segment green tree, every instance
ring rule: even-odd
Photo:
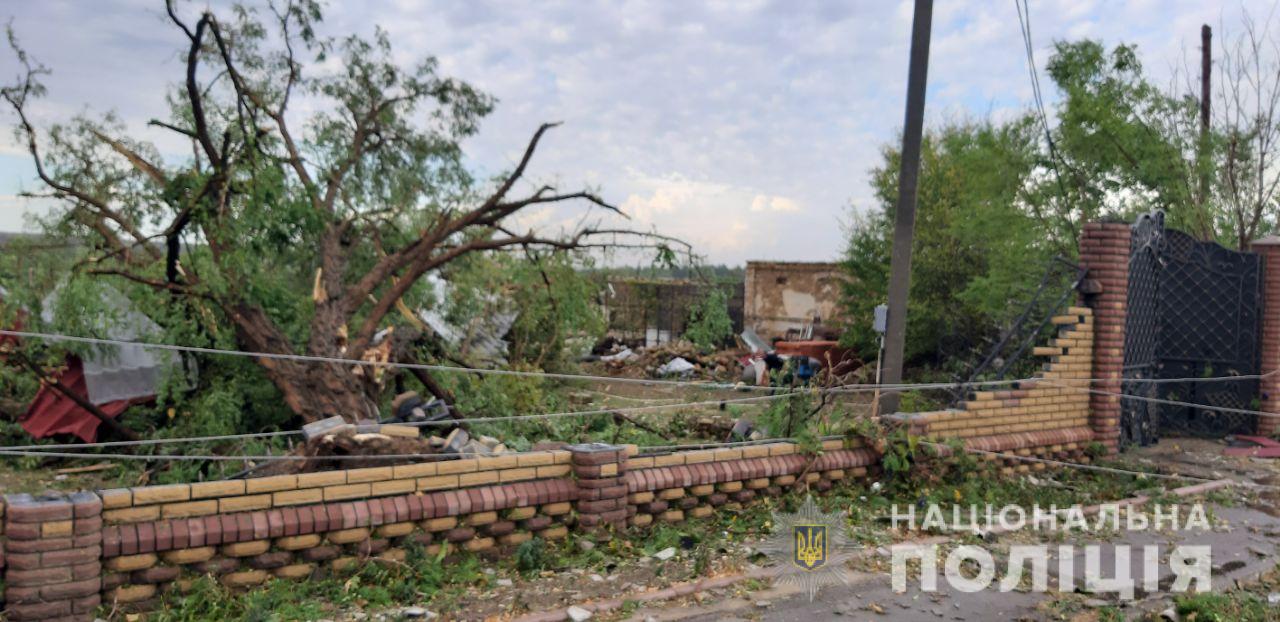
[[[552,122],[534,131],[514,169],[491,180],[475,180],[465,167],[460,142],[475,133],[495,101],[463,81],[440,75],[434,57],[400,65],[385,33],[328,38],[320,35],[321,12],[313,0],[291,0],[265,9],[237,8],[222,16],[208,10],[189,15],[172,0],[165,5],[170,25],[185,41],[183,75],[170,97],[171,117],[150,121],[189,144],[192,156],[184,161],[163,157],[154,146],[127,138],[127,128],[112,118],[79,117],[48,128],[37,128],[30,111],[45,90],[40,79],[49,71],[27,55],[9,33],[23,74],[0,93],[12,110],[46,194],[61,201],[63,208],[44,223],[46,236],[79,244],[86,254],[65,280],[66,297],[91,302],[93,288],[109,282],[166,329],[160,338],[183,344],[352,359],[381,355],[386,328],[399,326],[388,349],[391,360],[412,360],[420,349],[432,350],[431,336],[418,333],[403,308],[425,305],[431,293],[421,279],[430,272],[448,272],[460,261],[511,250],[547,255],[654,238],[630,231],[586,227],[561,235],[515,232],[509,222],[527,208],[575,201],[605,212],[619,211],[591,190],[566,191],[526,181],[524,172]],[[378,374],[354,372],[352,366],[259,358],[256,363],[291,410],[307,421],[334,414],[350,418],[376,416],[382,389]],[[76,310],[69,307],[53,324],[74,333]]]
[[[952,123],[927,132],[923,146],[908,314],[907,361],[911,364],[941,364],[948,355],[967,354],[969,345],[991,332],[998,321],[1008,316],[1009,302],[1023,296],[1028,283],[1038,279],[1055,248],[1023,202],[1024,187],[1036,164],[1036,120],[1028,115],[1008,123],[976,122]],[[895,206],[899,152],[886,147],[883,164],[871,172],[877,205],[868,213],[855,217],[843,266],[849,275],[843,290],[849,324],[845,340],[866,358],[874,358],[878,338],[871,325],[873,308],[886,299],[888,263]]]
[[[1166,212],[1169,224],[1207,240],[1215,237],[1213,210],[1197,193],[1197,103],[1194,98],[1171,95],[1147,81],[1135,47],[1121,44],[1108,51],[1100,41],[1057,42],[1046,70],[1061,94],[1056,110],[1057,122],[1052,131],[1054,150],[1041,155],[1043,165],[1054,172],[1040,177],[1029,202],[1036,206],[1037,213],[1064,240],[1076,240],[1081,223],[1107,217],[1131,220],[1139,213],[1159,209]]]
[[[733,324],[728,312],[728,294],[722,287],[711,286],[705,297],[691,307],[683,336],[701,350],[709,352],[723,345],[733,334]]]

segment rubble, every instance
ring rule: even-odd
[[[649,347],[631,347],[612,338],[606,338],[593,351],[592,358],[597,358],[609,374],[636,377],[659,377],[675,375],[698,379],[731,380],[736,379],[740,365],[737,360],[741,353],[736,350],[726,350],[710,354],[704,353],[687,341],[676,341]]]
[[[684,376],[692,375],[695,366],[691,363],[682,357],[676,357],[660,367],[656,370],[658,375],[663,376],[675,375]]]
[[[736,419],[723,415],[718,414],[699,418],[694,424],[694,428],[699,435],[706,438],[721,439],[727,441],[744,441],[752,438],[754,433],[754,424],[743,417]]]

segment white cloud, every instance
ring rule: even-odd
[[[776,196],[768,196],[758,194],[752,200],[750,210],[752,212],[797,212],[801,211],[800,205],[795,201],[786,197]]]
[[[33,218],[45,216],[61,204],[56,199],[24,197],[12,194],[0,194],[0,231],[13,232],[25,232],[36,231]]]
[[[912,2],[867,0],[841,3],[799,3],[775,1],[686,3],[639,0],[593,3],[554,1],[535,3],[374,0],[330,3],[323,32],[371,34],[375,23],[385,27],[404,62],[429,54],[438,56],[443,70],[499,97],[498,108],[466,146],[469,161],[483,177],[512,167],[533,130],[543,121],[566,121],[548,136],[528,173],[533,183],[552,180],[565,189],[591,185],[635,215],[634,222],[694,241],[713,262],[764,259],[831,259],[844,248],[839,222],[851,202],[861,211],[874,205],[867,172],[881,161],[880,146],[895,140],[901,124]],[[95,4],[95,22],[84,28],[82,1],[50,0],[12,4],[14,26],[32,53],[54,70],[35,117],[43,125],[83,110],[117,110],[136,138],[157,138],[164,134],[146,126],[148,118],[166,116],[165,90],[180,79],[182,34],[167,24],[156,0],[103,0]],[[939,4],[935,13],[927,118],[933,123],[956,113],[1006,118],[1029,104],[1031,92],[1013,3],[956,0]],[[1043,72],[1053,41],[1087,34],[1110,43],[1135,42],[1160,85],[1185,44],[1195,45],[1199,22],[1235,24],[1240,4],[1181,0],[1129,3],[1042,0],[1031,3],[1036,58],[1050,105],[1056,96]],[[8,156],[0,157],[0,194],[33,187],[29,167]],[[528,213],[519,224],[552,228],[576,224],[582,206]],[[1243,5],[1262,17],[1271,6],[1266,0],[1245,0]],[[189,150],[167,137],[160,147],[179,158]],[[0,53],[0,76],[15,75],[13,58]],[[9,132],[0,132],[0,156],[9,151]]]

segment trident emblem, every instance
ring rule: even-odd
[[[804,570],[809,571],[819,568],[825,564],[827,556],[827,525],[806,524],[792,526],[795,540],[793,562],[796,566]]]

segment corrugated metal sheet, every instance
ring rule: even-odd
[[[59,434],[73,434],[85,442],[95,442],[100,421],[90,413],[81,408],[71,399],[49,386],[42,386],[20,421],[23,428],[35,438],[43,438]],[[81,361],[75,357],[68,357],[66,370],[57,377],[59,382],[82,397],[87,395],[86,381]],[[117,400],[96,405],[104,414],[115,419],[132,404],[148,400],[147,396],[128,400]]]

